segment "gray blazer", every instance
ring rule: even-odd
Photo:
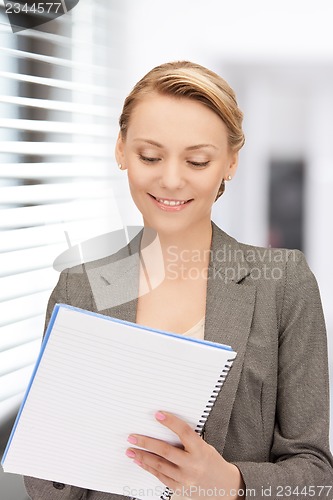
[[[241,244],[212,223],[213,231],[207,289],[205,336],[207,340],[231,345],[239,353],[206,423],[204,439],[218,450],[226,460],[235,463],[241,472],[247,489],[247,498],[278,500],[282,498],[296,499],[333,498],[333,489],[328,493],[333,484],[333,461],[329,448],[329,397],[327,352],[325,326],[317,283],[302,254],[299,250],[267,249]],[[128,245],[112,256],[64,271],[60,275],[59,281],[50,298],[46,323],[56,302],[69,304],[115,317],[135,322],[139,273],[139,248],[141,237],[141,232]],[[33,500],[119,500],[127,497],[87,490],[67,485],[25,477],[26,490]]]

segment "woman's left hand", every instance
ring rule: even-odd
[[[164,412],[158,412],[154,415],[159,422],[167,427],[177,435],[183,445],[184,450],[160,440],[141,435],[133,434],[129,435],[129,442],[144,449],[128,448],[126,454],[144,469],[152,474],[173,491],[185,496],[208,496],[210,491],[214,491],[213,496],[222,496],[222,489],[224,493],[224,498],[233,499],[239,499],[238,492],[244,485],[239,469],[234,465],[228,462],[219,454],[215,448],[207,443],[183,420],[170,413]]]

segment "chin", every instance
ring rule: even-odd
[[[183,221],[171,220],[158,221],[144,218],[144,225],[153,229],[159,234],[174,235],[181,233],[188,230],[191,226],[194,227],[194,223],[187,223]]]

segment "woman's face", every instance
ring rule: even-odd
[[[226,127],[220,118],[211,110],[199,102],[185,98],[176,98],[155,93],[142,99],[135,107],[131,115],[125,141],[119,136],[116,148],[116,159],[128,172],[129,187],[135,204],[142,214],[145,226],[152,227],[158,232],[183,232],[190,228],[200,230],[206,222],[210,224],[211,209],[223,178],[229,175],[233,176],[237,167],[237,154],[229,151]]]

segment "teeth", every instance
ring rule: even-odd
[[[158,202],[168,206],[176,206],[181,205],[187,202],[185,201],[172,201],[156,198],[156,199]]]

